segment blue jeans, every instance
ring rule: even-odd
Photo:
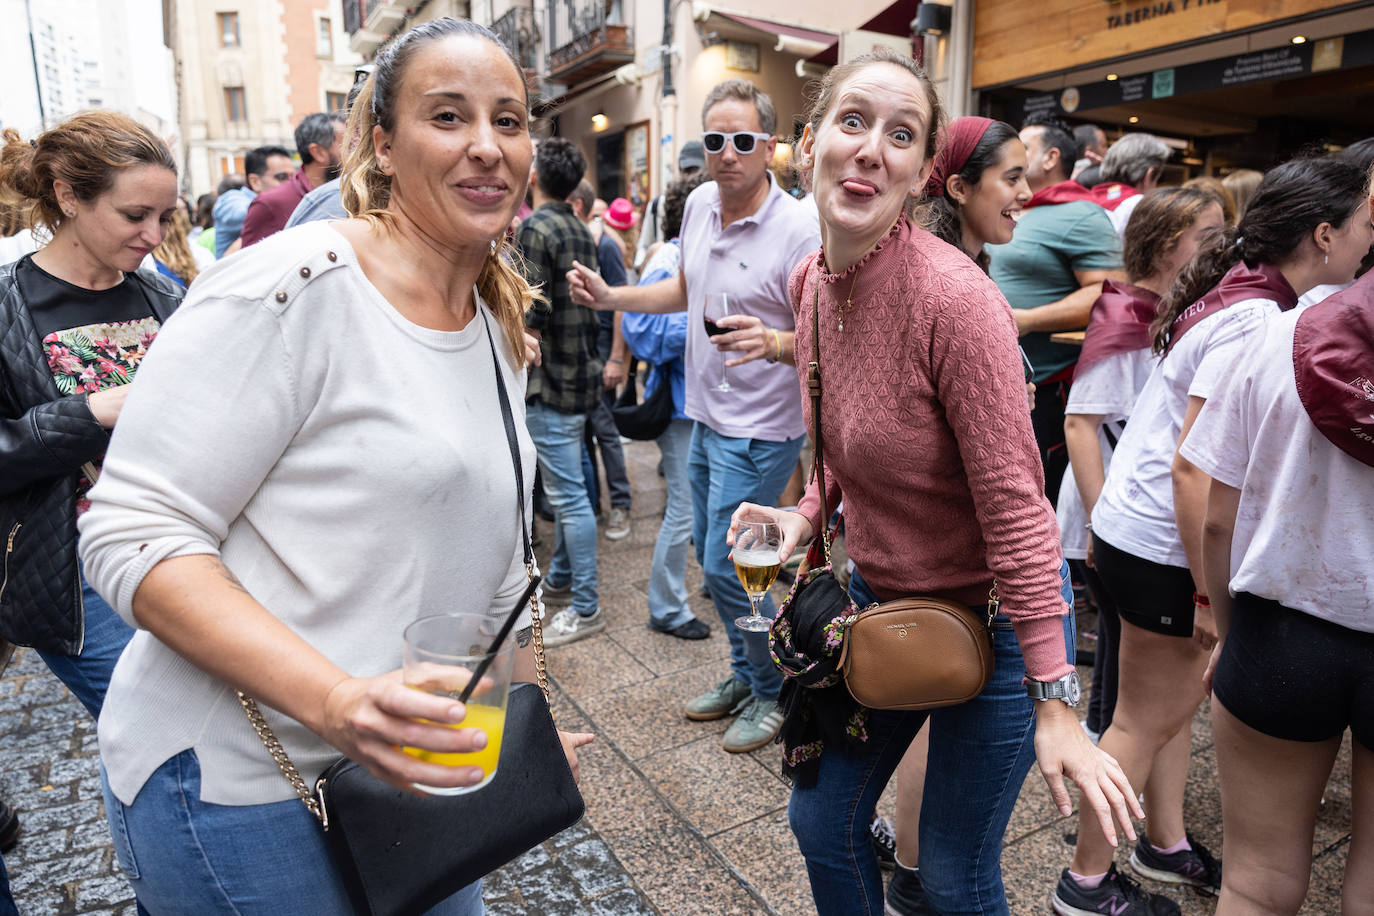
[[[775,702],[781,686],[781,675],[770,659],[767,633],[747,633],[736,628],[735,619],[750,614],[751,604],[735,572],[726,540],[731,516],[742,501],[774,506],[797,463],[804,437],[779,442],[727,437],[700,423],[696,423],[690,446],[689,471],[692,492],[693,538],[697,560],[731,645],[731,661],[734,677],[749,686],[754,697]],[[764,597],[760,612],[765,617],[773,618],[776,608],[771,598]]]
[[[84,636],[81,654],[75,656],[39,651],[40,656],[51,670],[89,711],[93,718],[98,719],[115,665],[134,632],[82,576],[82,598],[84,609]]]
[[[270,916],[291,914],[329,916],[353,911],[318,822],[297,799],[259,805],[227,806],[200,801],[200,768],[194,751],[186,750],[168,760],[149,777],[131,806],[122,805],[110,790],[102,765],[101,774],[106,811],[117,859],[138,898],[140,907],[151,913],[241,914],[245,916]],[[429,911],[432,916],[479,916],[484,912],[479,881]]]
[[[15,902],[13,898],[4,862],[3,855],[0,855],[0,916],[19,916]]]
[[[789,806],[789,821],[804,856],[818,916],[876,916],[884,911],[883,884],[868,829],[877,801],[914,736],[929,716],[931,731],[920,827],[920,871],[930,905],[937,914],[1008,914],[1000,864],[1003,836],[1028,771],[1034,759],[1034,707],[1021,682],[1025,668],[1010,620],[1000,613],[992,622],[995,670],[983,693],[967,703],[928,711],[870,711],[868,752],[851,756],[831,747],[822,754],[818,782],[811,788],[794,787]],[[851,578],[850,593],[860,608],[877,600],[857,570]],[[1065,617],[1066,647],[1073,662],[1073,616]]]
[[[572,609],[589,616],[598,608],[597,528],[583,473],[583,436],[587,414],[567,414],[558,412],[537,401],[527,405],[527,427],[536,448],[546,496],[555,513],[555,546],[547,577],[550,584],[572,584]]]
[[[679,418],[673,420],[656,441],[660,449],[667,494],[664,514],[655,545],[649,581],[648,603],[651,620],[661,629],[672,629],[695,618],[688,605],[688,595],[684,580],[688,545],[692,535],[693,519],[692,493],[688,470],[688,460],[694,421]]]

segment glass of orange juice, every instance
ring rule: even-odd
[[[436,787],[416,784],[417,788],[432,794],[453,795],[474,791],[489,783],[498,767],[514,658],[513,639],[509,639],[493,654],[488,652],[502,621],[480,614],[462,613],[418,618],[404,631],[404,682],[411,688],[458,700],[474,674],[490,656],[490,662],[466,702],[466,718],[451,728],[479,728],[487,734],[487,744],[483,749],[470,753],[437,752],[415,747],[402,747],[403,752],[427,762],[451,766],[476,766],[483,770],[483,779],[475,785],[459,787]]]

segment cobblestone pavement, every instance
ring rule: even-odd
[[[485,887],[490,916],[757,916],[814,915],[803,864],[786,821],[787,786],[780,776],[776,746],[737,756],[723,752],[719,738],[729,721],[689,722],[679,714],[682,702],[716,683],[728,672],[728,640],[709,600],[696,594],[700,570],[688,563],[693,611],[712,626],[711,638],[689,643],[647,630],[647,579],[664,497],[655,446],[637,443],[626,448],[634,490],[633,533],[622,541],[599,540],[600,596],[606,632],[550,651],[555,716],[561,728],[594,732],[598,739],[581,753],[582,788],[589,812],[582,823],[488,877]],[[0,684],[0,796],[20,809],[24,830],[20,846],[5,858],[22,915],[133,914],[132,896],[114,861],[100,802],[94,724],[33,652],[20,651]],[[1035,769],[1029,774],[1006,835],[1002,862],[1010,909],[1015,916],[1049,914],[1048,895],[1072,851],[1065,838],[1077,820],[1058,817]],[[1350,742],[1338,757],[1314,837],[1312,882],[1303,916],[1336,914],[1350,832]],[[1220,798],[1206,707],[1195,718],[1186,810],[1191,831],[1214,852],[1221,852]],[[1210,916],[1215,902],[1190,892],[1171,891],[1187,916]],[[546,562],[553,541],[551,525],[539,522],[541,560]],[[1117,865],[1125,871],[1130,851],[1124,843]],[[879,807],[891,814],[891,788]]]
[[[0,682],[0,797],[19,810],[23,829],[18,847],[4,857],[20,916],[68,916],[72,914],[134,916],[133,894],[116,864],[105,818],[98,772],[95,722],[48,670],[36,652],[20,649]],[[655,912],[588,818],[488,877],[483,885],[489,916],[519,916],[525,914],[616,916],[649,916]]]

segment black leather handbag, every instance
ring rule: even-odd
[[[638,399],[637,384],[637,364],[631,368],[625,387],[612,409],[612,417],[620,434],[634,440],[646,441],[658,439],[671,423],[673,412],[673,403],[670,379],[665,371],[657,389],[641,403]]]
[[[251,698],[237,694],[252,725],[303,803],[319,821],[358,916],[406,916],[423,913],[471,883],[581,820],[586,808],[571,773],[549,709],[547,673],[537,598],[531,602],[538,688],[526,683],[511,689],[498,768],[491,781],[478,791],[454,796],[415,796],[383,783],[347,757],[339,759],[320,776],[311,793]],[[515,471],[526,570],[533,576],[534,557],[524,510],[523,472],[510,403],[488,323],[487,333],[496,369],[498,392]]]

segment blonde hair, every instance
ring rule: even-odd
[[[199,272],[188,242],[188,235],[190,228],[190,221],[183,207],[179,206],[173,210],[168,230],[162,241],[152,252],[154,258],[170,269],[189,286]]]
[[[418,46],[453,35],[467,35],[484,38],[500,48],[523,78],[523,71],[509,50],[493,32],[473,22],[446,17],[422,23],[397,38],[377,55],[375,68],[356,97],[348,119],[347,136],[357,138],[344,163],[340,184],[344,207],[351,216],[366,220],[374,229],[389,231],[395,227],[395,215],[389,211],[392,178],[379,167],[373,135],[376,125],[387,131],[394,129],[395,102],[406,67]],[[478,293],[498,319],[517,367],[525,366],[525,314],[538,296],[519,270],[520,254],[505,235],[496,240],[482,267],[477,282]]]

